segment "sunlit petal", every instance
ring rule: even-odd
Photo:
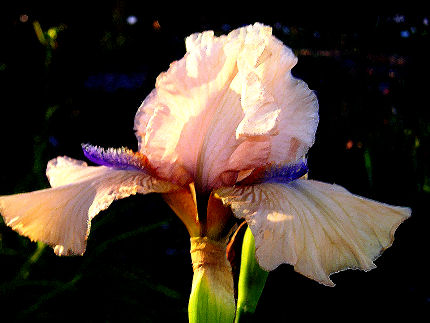
[[[52,188],[80,181],[92,176],[91,174],[94,172],[94,167],[88,167],[87,163],[83,161],[70,158],[71,157],[63,156],[52,159],[48,162],[46,171],[46,175]]]
[[[162,169],[175,163],[180,164],[194,177],[198,171],[197,166],[199,155],[205,140],[206,134],[212,130],[212,135],[219,135],[219,140],[234,143],[234,129],[241,117],[239,95],[228,88],[231,80],[235,76],[236,58],[239,47],[223,48],[227,39],[214,37],[213,32],[206,32],[201,34],[195,34],[187,38],[187,53],[183,59],[173,63],[168,71],[157,78],[156,87],[150,97],[145,100],[137,113],[135,121],[135,127],[140,144],[139,150],[147,155],[154,168],[163,176],[175,175],[171,172]],[[225,122],[222,129],[214,129],[217,125],[215,118]],[[228,116],[217,112],[224,109],[230,109]],[[229,157],[228,153],[233,149],[227,146],[224,159]]]
[[[177,189],[175,185],[160,181],[140,171],[132,170],[118,170],[104,166],[96,167],[88,167],[84,162],[65,157],[59,157],[49,162],[47,170],[47,174],[53,188],[19,194],[0,197],[0,211],[7,225],[23,235],[35,241],[42,241],[54,247],[55,252],[60,255],[81,254],[85,251],[86,241],[90,228],[90,220],[101,211],[107,208],[114,200],[124,198],[137,193],[165,192]]]
[[[388,205],[354,195],[341,187],[311,180],[297,180],[288,184],[267,183],[250,186],[223,188],[217,190],[216,194],[226,205],[230,205],[235,215],[240,218],[245,218],[255,237],[256,255],[260,265],[267,270],[272,270],[284,262],[293,265],[296,271],[325,285],[334,285],[328,276],[332,273],[350,268],[369,270],[375,267],[373,261],[387,248],[393,243],[395,231],[402,221],[410,216],[411,210],[407,208]]]
[[[189,182],[193,180],[199,190],[206,191],[222,185],[229,185],[244,171],[270,163],[282,163],[294,161],[301,157],[313,143],[318,120],[318,105],[315,96],[304,83],[291,76],[291,68],[298,62],[292,51],[273,36],[271,28],[260,24],[235,29],[227,36],[215,37],[212,31],[192,35],[186,39],[187,52],[182,59],[171,64],[170,69],[157,78],[156,87],[140,106],[135,119],[135,129],[139,144],[139,151],[146,155],[159,176],[174,181],[189,174]]]
[[[306,154],[308,150],[313,144],[315,139],[315,135],[319,120],[318,111],[318,103],[316,95],[311,91],[305,82],[291,77],[283,80],[285,88],[280,88],[275,96],[281,103],[279,105],[287,108],[282,109],[280,113],[278,127],[279,131],[278,136],[271,136],[271,153],[268,159],[271,162],[278,164],[284,164],[288,162],[293,162]]]

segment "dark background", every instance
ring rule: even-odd
[[[428,55],[430,12],[420,9],[390,8],[382,10],[355,7],[330,12],[284,9],[275,5],[253,12],[205,9],[195,13],[184,13],[169,6],[153,8],[142,2],[120,0],[98,2],[36,2],[3,4],[0,10],[0,134],[2,151],[0,161],[0,194],[9,194],[49,187],[44,174],[47,161],[61,154],[84,160],[79,144],[87,142],[105,147],[125,146],[137,150],[133,129],[133,119],[138,106],[154,86],[157,75],[185,53],[184,38],[192,33],[212,29],[219,35],[257,21],[273,26],[273,34],[294,50],[300,61],[292,73],[305,80],[316,93],[320,104],[320,123],[315,144],[309,154],[310,178],[340,184],[355,193],[392,204],[412,207],[413,216],[398,228],[395,243],[376,262],[378,268],[370,272],[347,271],[333,275],[334,288],[325,287],[294,272],[291,266],[283,265],[270,274],[255,316],[255,322],[285,322],[293,320],[326,319],[337,321],[359,318],[394,318],[400,315],[417,316],[429,311],[430,297],[428,258],[428,201],[430,197],[430,116],[428,100]],[[21,237],[1,223],[0,229],[0,322],[13,320],[103,322],[133,321],[142,322],[187,322],[187,305],[192,277],[188,235],[183,226],[158,195],[130,197],[116,202],[94,219],[86,253],[83,257],[56,257],[50,248],[44,248]]]

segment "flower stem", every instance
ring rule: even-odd
[[[235,315],[235,305],[233,285],[233,278],[230,265],[227,259],[226,252],[226,243],[214,241],[206,237],[191,238],[191,254],[194,273],[192,287],[188,309],[190,323],[232,323]]]
[[[45,249],[47,245],[42,242],[37,242],[37,247],[33,254],[30,257],[23,265],[18,275],[18,279],[27,279],[30,273],[30,269],[33,264],[37,262]]]
[[[251,230],[247,227],[243,241],[242,250],[242,254],[238,288],[238,299],[235,323],[248,321],[253,316],[267,279],[269,273],[263,270],[258,264],[255,257],[255,242]]]

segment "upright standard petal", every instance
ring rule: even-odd
[[[119,170],[103,166],[96,167],[88,165],[84,162],[65,157],[59,157],[50,161],[47,168],[47,175],[53,188],[31,192],[0,197],[0,211],[7,225],[21,234],[35,241],[42,241],[54,247],[55,254],[61,255],[84,254],[86,242],[89,232],[91,219],[101,211],[107,208],[114,200],[124,198],[137,193],[166,192],[176,189],[175,185],[159,180],[141,171],[135,170]]]
[[[282,163],[294,161],[301,157],[313,143],[318,119],[318,105],[315,96],[304,83],[295,79],[291,74],[291,69],[298,61],[292,52],[271,34],[272,28],[259,24],[236,29],[226,36],[216,37],[212,31],[192,35],[186,39],[187,52],[182,59],[170,65],[170,69],[157,78],[156,87],[140,106],[135,119],[135,129],[139,144],[139,151],[146,155],[159,176],[175,182],[187,172],[190,181],[194,181],[198,190],[208,191],[213,188],[236,183],[238,173],[272,163]]]
[[[334,285],[328,276],[332,273],[351,268],[369,270],[375,267],[373,261],[387,248],[393,243],[395,230],[412,213],[409,208],[392,206],[354,195],[342,187],[311,180],[298,180],[288,183],[266,183],[249,186],[222,188],[217,190],[216,194],[226,205],[230,205],[236,217],[245,218],[255,238],[257,260],[263,269],[272,270],[283,263],[291,264],[297,272],[328,286]]]

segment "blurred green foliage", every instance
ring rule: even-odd
[[[2,152],[0,182],[0,194],[9,194],[43,188],[49,186],[43,172],[49,159],[62,155],[83,159],[79,144],[86,142],[106,147],[127,146],[135,150],[137,145],[133,132],[133,117],[140,103],[154,86],[156,76],[184,54],[184,38],[191,33],[209,29],[221,34],[242,25],[259,21],[272,26],[274,34],[294,50],[300,60],[292,74],[305,80],[318,96],[320,104],[320,121],[316,142],[309,155],[310,178],[343,185],[352,192],[389,203],[413,207],[413,217],[399,228],[394,245],[376,262],[378,269],[368,273],[350,271],[334,275],[335,288],[323,287],[294,272],[290,266],[282,266],[270,274],[255,316],[256,321],[284,322],[291,319],[292,313],[301,310],[302,319],[327,318],[335,321],[343,317],[336,307],[360,317],[380,315],[385,318],[404,312],[410,316],[429,309],[430,293],[428,270],[422,261],[428,253],[428,209],[425,202],[430,198],[430,112],[426,96],[428,68],[428,57],[422,46],[429,43],[429,14],[424,11],[371,13],[367,12],[339,12],[328,15],[271,10],[239,15],[170,15],[162,11],[150,11],[145,5],[123,0],[99,3],[53,5],[38,3],[12,6],[0,13],[1,48],[0,53],[0,95]],[[87,322],[144,322],[185,321],[192,276],[188,236],[181,223],[157,195],[137,196],[116,202],[94,219],[86,253],[83,257],[56,257],[50,249],[19,236],[4,225],[0,226],[0,321],[19,320],[45,321],[76,320]]]

